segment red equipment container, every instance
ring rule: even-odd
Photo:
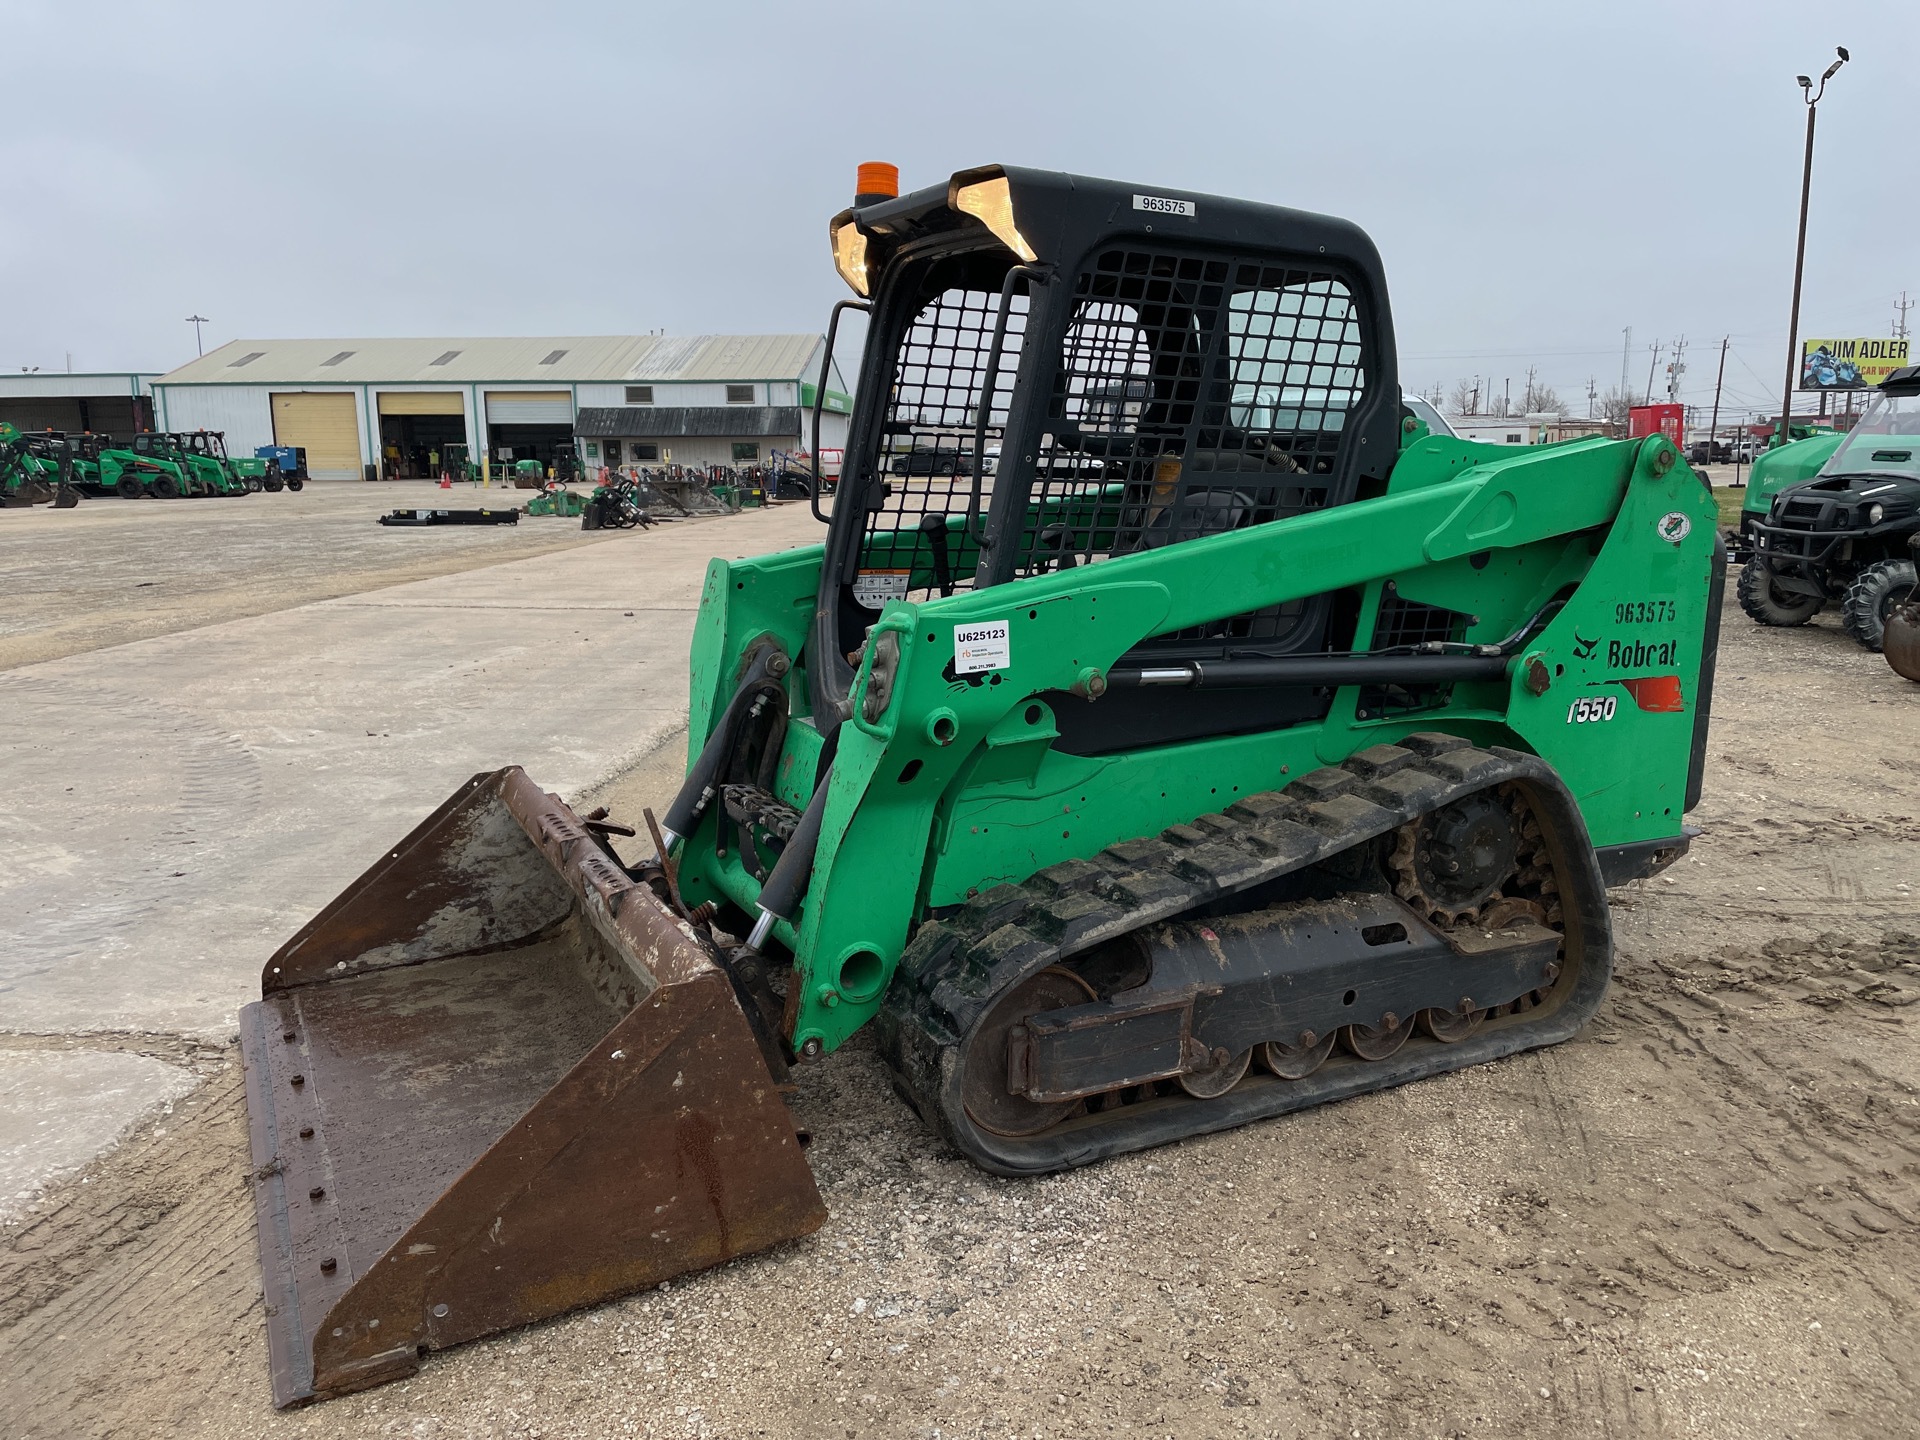
[[[1683,444],[1684,418],[1684,405],[1670,403],[1631,407],[1629,415],[1629,438],[1640,438],[1656,434],[1664,434],[1677,445]]]

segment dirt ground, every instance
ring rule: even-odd
[[[1032,1436],[1888,1436],[1920,1434],[1920,872],[1920,693],[1823,618],[1800,631],[1761,631],[1740,616],[1730,589],[1700,842],[1667,876],[1614,891],[1619,974],[1599,1017],[1571,1043],[1446,1077],[1040,1181],[996,1180],[952,1156],[894,1097],[869,1043],[801,1069],[799,1110],[832,1219],[807,1241],[527,1331],[430,1357],[413,1380],[294,1413],[270,1410],[238,1052],[127,1038],[204,1076],[199,1089],[0,1234],[0,1436],[30,1436]],[[619,814],[664,791],[680,758],[669,750],[604,788]]]

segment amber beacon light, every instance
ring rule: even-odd
[[[886,162],[871,161],[859,163],[857,170],[855,205],[865,205],[896,197],[900,194],[898,166]]]

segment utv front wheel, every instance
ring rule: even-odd
[[[1902,560],[1880,561],[1864,569],[1856,576],[1843,601],[1842,618],[1843,629],[1865,647],[1876,653],[1882,651],[1887,618],[1915,589],[1917,568],[1913,562]]]
[[[1823,598],[1784,590],[1778,586],[1765,561],[1756,555],[1741,570],[1737,584],[1737,594],[1742,610],[1758,624],[1775,627],[1803,625],[1822,609],[1825,602]]]

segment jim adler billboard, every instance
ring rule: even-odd
[[[1799,388],[1805,390],[1852,390],[1876,387],[1893,372],[1909,363],[1909,340],[1902,338],[1850,338],[1846,339],[1808,339],[1803,344]]]

